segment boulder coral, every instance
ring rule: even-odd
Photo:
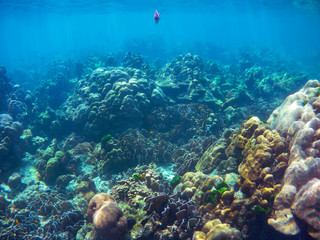
[[[235,172],[239,163],[237,156],[241,155],[241,151],[235,151],[230,154],[227,150],[230,143],[232,139],[230,136],[235,131],[232,129],[226,129],[223,133],[221,138],[211,144],[206,150],[198,161],[195,167],[196,170],[207,174],[213,172],[211,171],[215,170],[221,173]]]
[[[199,172],[194,173],[188,172],[182,177],[181,181],[173,191],[180,192],[182,197],[193,200],[200,205],[199,210],[206,216],[212,216],[208,219],[219,218],[222,222],[221,229],[217,227],[217,232],[210,234],[210,239],[231,239],[231,234],[236,234],[235,240],[240,237],[239,233],[233,231],[225,223],[229,224],[233,227],[243,230],[243,237],[248,237],[245,229],[246,224],[258,215],[268,216],[272,208],[274,197],[278,194],[281,189],[281,183],[282,177],[288,165],[288,147],[284,138],[275,130],[271,130],[269,126],[256,117],[252,117],[243,123],[238,131],[233,133],[228,139],[224,141],[226,147],[220,151],[220,155],[223,154],[223,158],[231,157],[236,158],[236,162],[240,162],[238,169],[240,175],[228,174],[223,178],[216,176],[209,176]],[[202,157],[212,163],[214,159],[219,157],[219,151],[215,151],[217,144],[213,144]],[[200,162],[196,167],[202,167],[204,162]],[[227,231],[223,234],[222,228]],[[234,182],[237,177],[237,183]]]
[[[177,103],[194,102],[199,102],[206,103],[216,109],[221,108],[223,96],[218,86],[210,81],[205,77],[204,68],[204,64],[200,58],[200,57],[196,55],[186,54],[175,59],[170,63],[168,63],[158,75],[158,79],[156,83],[172,101]]]
[[[2,112],[7,109],[7,98],[6,98],[10,92],[11,92],[13,87],[8,77],[7,76],[7,72],[5,67],[1,66],[0,67],[0,111]]]
[[[301,221],[308,225],[308,233],[312,236],[318,239],[320,238],[319,216],[320,212],[319,208],[315,207],[318,197],[320,173],[320,155],[319,140],[320,122],[319,118],[320,84],[318,80],[309,80],[301,90],[296,93],[289,96],[273,113],[268,120],[272,128],[278,131],[285,138],[290,147],[290,155],[287,168],[283,178],[283,186],[280,192],[277,196],[274,202],[275,213],[267,222],[277,230],[285,234],[292,235],[297,234],[302,231],[296,220],[297,218]]]
[[[6,171],[17,166],[19,162],[23,155],[23,141],[20,137],[23,131],[23,125],[19,122],[13,121],[13,118],[8,114],[0,114],[0,168],[2,171]]]
[[[61,108],[62,115],[61,122],[67,121],[76,127],[76,129],[88,136],[102,137],[104,133],[116,128],[125,129],[131,127],[137,127],[141,125],[144,116],[150,108],[152,91],[154,86],[151,80],[149,80],[144,72],[138,69],[116,67],[107,69],[99,68],[95,70],[83,80],[80,80],[75,89],[75,93],[69,98]]]
[[[266,126],[262,124],[258,118],[253,117],[244,124],[243,131],[246,131],[246,126],[247,124],[251,125],[256,124],[256,128],[252,134],[251,138],[247,142],[243,151],[242,150],[243,159],[238,168],[240,175],[245,179],[247,179],[253,182],[259,179],[265,178],[266,174],[261,171],[264,169],[270,167],[274,168],[276,164],[280,164],[281,160],[280,155],[285,154],[286,148],[285,140],[281,137],[277,131],[273,130],[274,131],[268,130]]]
[[[90,200],[88,209],[87,214],[89,219],[93,224],[102,239],[107,240],[117,240],[122,238],[127,230],[127,220],[117,203],[111,195],[105,193],[101,193],[96,195]]]
[[[206,240],[240,240],[241,238],[241,234],[237,229],[233,228],[228,224],[223,223],[218,219],[214,219],[214,220],[207,222],[204,226],[202,230],[206,233]]]

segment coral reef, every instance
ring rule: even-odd
[[[203,224],[202,223],[200,215],[196,208],[194,202],[185,200],[179,199],[179,194],[171,195],[162,194],[157,196],[153,197],[147,199],[145,209],[150,216],[149,220],[144,226],[141,234],[136,239],[144,239],[148,238],[159,239],[189,239],[193,236],[193,231],[201,228]],[[149,230],[151,227],[152,231]]]
[[[288,166],[283,178],[283,186],[280,193],[277,196],[274,202],[275,213],[267,222],[280,232],[290,235],[294,235],[299,233],[301,229],[296,221],[297,218],[309,225],[308,233],[315,238],[319,238],[320,234],[320,229],[316,221],[312,221],[312,218],[317,216],[319,212],[317,208],[313,208],[311,217],[309,207],[305,209],[306,203],[311,207],[314,203],[317,190],[317,184],[319,176],[319,163],[318,135],[320,124],[318,113],[319,92],[320,86],[318,80],[309,80],[301,90],[287,98],[279,108],[275,110],[268,120],[272,128],[280,132],[286,139],[290,146],[290,156],[288,162]]]
[[[281,189],[281,182],[283,174],[286,170],[288,161],[287,146],[285,141],[276,130],[271,131],[266,124],[262,123],[257,117],[252,117],[243,123],[238,132],[231,135],[228,140],[229,146],[225,145],[223,152],[224,156],[233,156],[241,159],[238,169],[240,176],[236,183],[233,174],[228,174],[223,178],[216,176],[209,176],[200,172],[194,173],[187,173],[182,177],[181,182],[174,190],[176,192],[182,192],[181,197],[190,198],[200,205],[200,211],[204,214],[211,218],[218,218],[238,229],[243,229],[257,214],[269,215],[272,208],[274,199]],[[213,143],[213,147],[207,149],[215,156],[213,149],[217,146]],[[250,234],[243,230],[242,235]],[[210,157],[210,154],[204,154],[205,157]]]
[[[158,169],[150,163],[148,168],[146,169],[142,166],[134,168],[135,172],[130,178],[123,180],[118,181],[116,185],[112,189],[111,195],[119,202],[120,201],[128,203],[130,205],[147,197],[155,193],[159,193],[163,192],[170,193],[171,188],[168,182],[164,181],[163,177],[154,171]]]
[[[205,234],[206,232],[206,238],[204,239],[209,240],[229,239],[240,240],[241,238],[241,233],[237,230],[233,228],[231,228],[229,224],[222,224],[220,220],[218,219],[214,219],[214,220],[207,222],[204,226],[202,230]]]
[[[13,87],[12,86],[8,78],[6,72],[7,74],[6,68],[2,66],[0,66],[0,87],[1,91],[0,96],[0,111],[1,113],[7,110],[7,99],[8,95],[11,91]]]
[[[117,203],[112,196],[105,193],[101,193],[96,195],[90,200],[87,214],[90,222],[93,222],[96,231],[98,232],[100,237],[105,240],[114,240],[121,239],[127,230],[127,220],[123,213],[121,209],[117,204]]]
[[[38,185],[38,190],[35,186],[26,188],[23,192],[16,197],[8,207],[6,211],[6,220],[2,220],[0,228],[0,238],[3,239],[54,239],[58,238],[63,239],[74,239],[78,231],[84,223],[84,215],[78,210],[67,200],[65,196],[49,189],[40,189],[42,185]],[[0,216],[5,217],[3,211]]]
[[[180,56],[164,67],[162,71],[158,76],[157,84],[171,100],[177,103],[195,102],[199,102],[208,104],[211,108],[218,109],[222,104],[223,98],[218,86],[212,83],[207,79],[205,78],[203,70],[204,65],[199,56],[192,56],[191,54],[187,54],[184,56]]]
[[[0,114],[0,169],[5,172],[18,166],[20,161],[23,156],[23,140],[20,139],[23,129],[22,124],[19,122],[13,121],[13,119],[10,115],[6,114]]]
[[[145,73],[139,69],[123,68],[111,68],[107,70],[100,68],[94,71],[84,79],[79,81],[75,90],[75,94],[67,100],[61,109],[62,114],[61,121],[67,121],[74,126],[74,130],[89,137],[102,137],[105,132],[111,133],[118,129],[125,129],[131,127],[136,127],[141,126],[143,118],[150,107],[150,103],[153,86],[151,81],[147,79]]]
[[[315,239],[320,237],[318,202],[319,198],[320,120],[320,83],[316,80],[309,81],[302,90],[288,97],[266,122],[260,120],[266,118],[288,92],[293,90],[307,78],[299,72],[290,72],[284,67],[269,52],[256,52],[251,55],[244,54],[231,65],[224,65],[212,60],[204,61],[198,56],[189,54],[181,55],[162,67],[149,65],[140,54],[130,53],[120,56],[102,55],[91,57],[85,64],[68,61],[55,61],[46,76],[37,76],[43,81],[34,92],[24,90],[22,86],[12,84],[6,74],[6,69],[0,66],[0,169],[1,173],[0,198],[0,239],[135,239],[139,240],[156,239],[180,240],[201,239],[257,239],[269,230],[271,239],[287,239],[298,233],[300,238],[306,232]],[[258,114],[261,118],[251,116],[246,118],[250,114]],[[289,236],[279,235],[276,230]]]
[[[233,154],[228,154],[228,158],[226,151],[227,147],[230,142],[229,138],[232,132],[232,129],[226,129],[222,134],[221,138],[211,144],[203,154],[196,164],[195,169],[204,173],[210,173],[214,170],[221,172],[219,173],[234,172],[237,167],[237,158],[236,160],[237,155]]]

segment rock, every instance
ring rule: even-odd
[[[21,184],[21,180],[22,178],[20,174],[18,173],[14,173],[9,177],[8,182],[8,184],[12,190],[13,189],[19,187]]]
[[[7,200],[5,196],[1,194],[0,197],[0,209],[1,211],[5,211],[8,206],[10,203],[11,202]]]
[[[63,187],[66,187],[69,183],[72,180],[76,178],[76,176],[74,175],[69,174],[67,175],[63,175],[59,176],[56,180],[56,185]]]

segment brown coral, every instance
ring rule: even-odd
[[[103,240],[116,240],[121,238],[127,230],[127,220],[123,213],[121,209],[117,204],[113,197],[110,195],[105,193],[101,193],[96,195],[90,200],[88,209],[87,214],[89,219],[93,224],[95,228]]]
[[[268,129],[266,129],[266,126],[261,124],[255,131],[252,137],[248,141],[242,153],[244,157],[238,168],[239,172],[242,177],[251,181],[255,181],[258,180],[261,172],[265,167],[269,167],[274,166],[276,162],[275,159],[286,150],[285,141],[275,130],[271,131]]]

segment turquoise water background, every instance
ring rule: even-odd
[[[58,59],[71,58],[75,60],[84,58],[90,55],[109,52],[130,51],[143,54],[148,60],[158,58],[164,60],[177,56],[177,54],[189,52],[207,58],[228,59],[238,48],[249,46],[267,47],[282,53],[295,56],[296,60],[307,63],[313,60],[312,55],[316,50],[319,55],[320,23],[320,12],[318,2],[306,1],[214,1],[171,1],[167,0],[123,1],[107,1],[95,0],[89,1],[53,0],[33,1],[1,0],[0,5],[0,52],[0,64],[6,66],[8,70],[32,64],[36,66]],[[153,14],[156,9],[161,13],[160,23],[156,25],[153,19]],[[229,57],[222,53],[221,49],[230,51]]]

